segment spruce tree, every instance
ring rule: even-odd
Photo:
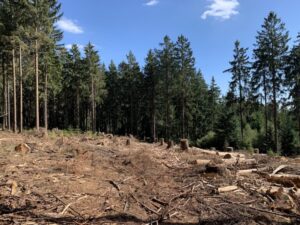
[[[249,58],[247,55],[247,48],[240,47],[240,42],[236,40],[235,44],[233,60],[230,62],[231,68],[225,71],[225,72],[229,72],[233,75],[232,76],[230,84],[230,88],[231,92],[238,96],[239,111],[240,125],[241,134],[242,142],[244,139],[244,124],[243,119],[245,100],[249,91],[249,85],[250,65]]]
[[[272,98],[273,112],[274,134],[275,146],[275,150],[278,151],[278,120],[277,116],[278,112],[278,100],[280,93],[282,89],[283,79],[283,71],[285,67],[284,57],[286,57],[288,50],[288,45],[289,37],[288,33],[285,28],[285,24],[281,20],[274,12],[270,12],[267,18],[265,18],[261,31],[258,32],[256,39],[256,43],[254,53],[255,65],[256,73],[254,82],[256,86],[262,86],[266,94],[269,90],[267,89],[270,88],[271,98]]]

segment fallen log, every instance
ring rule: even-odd
[[[212,160],[197,160],[196,159],[195,164],[200,166],[204,166],[208,165],[211,161]]]
[[[259,170],[255,169],[250,169],[246,170],[238,170],[236,174],[236,175],[241,176],[246,176],[254,172],[257,172]]]
[[[290,187],[296,186],[296,187],[300,188],[300,175],[286,174],[271,174],[270,176],[269,174],[268,180],[269,182],[273,182],[277,183]]]
[[[231,192],[236,190],[239,188],[236,186],[225,186],[227,187],[222,187],[218,188],[218,193],[222,193]]]

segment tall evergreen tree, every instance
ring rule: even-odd
[[[182,35],[178,37],[178,39],[175,45],[175,55],[177,71],[177,81],[176,79],[177,86],[176,91],[179,104],[180,118],[180,128],[181,134],[180,134],[182,138],[186,138],[188,133],[187,129],[189,126],[191,115],[191,100],[192,102],[191,93],[191,85],[192,79],[195,75],[195,59],[193,56],[193,52],[190,46],[189,40]]]
[[[256,39],[256,43],[254,53],[254,57],[256,61],[256,68],[258,68],[257,74],[263,73],[262,78],[264,79],[256,79],[256,84],[260,86],[260,81],[262,80],[264,89],[267,89],[267,84],[271,89],[271,94],[273,109],[274,130],[275,150],[278,151],[278,120],[277,116],[278,112],[278,100],[283,82],[282,75],[283,77],[283,71],[285,67],[284,58],[286,57],[288,50],[288,45],[289,37],[288,33],[285,28],[285,24],[281,20],[274,12],[270,12],[267,18],[266,17],[264,23],[262,26],[262,30],[258,32]]]
[[[300,34],[298,34],[297,40],[295,45],[292,49],[288,57],[288,61],[286,69],[286,77],[285,84],[289,91],[289,96],[288,96],[291,100],[292,110],[297,122],[298,126],[299,139],[300,141]]]
[[[244,109],[245,99],[248,93],[249,85],[250,65],[249,58],[247,55],[247,48],[240,47],[240,42],[236,40],[235,44],[233,60],[230,62],[231,68],[225,71],[226,72],[230,72],[232,75],[230,86],[231,92],[235,94],[237,93],[239,106],[239,110],[240,126],[242,141],[244,140],[244,124],[243,119]]]

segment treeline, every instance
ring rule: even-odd
[[[130,134],[153,141],[163,137],[167,140],[176,140],[187,137],[193,145],[204,147],[216,147],[221,149],[229,145],[239,149],[259,148],[265,152],[269,151],[280,152],[287,155],[299,153],[300,130],[300,38],[289,48],[290,38],[284,24],[273,11],[265,19],[261,28],[257,34],[253,52],[241,46],[239,41],[235,42],[233,58],[229,64],[229,69],[225,70],[224,76],[232,76],[227,94],[223,97],[213,77],[210,84],[206,83],[200,70],[196,70],[194,57],[190,43],[186,37],[180,36],[174,42],[167,35],[156,49],[149,50],[145,60],[145,66],[141,68],[133,53],[129,52],[125,60],[116,66],[113,61],[107,67],[101,62],[99,54],[91,43],[86,45],[83,56],[75,44],[69,50],[59,44],[63,34],[55,25],[62,15],[60,11],[61,5],[55,0],[0,0],[0,28],[1,80],[0,88],[2,95],[0,105],[3,121],[3,129],[11,129],[16,132],[33,128],[40,129],[40,124],[47,129],[55,128],[97,132],[101,131],[121,135]]]

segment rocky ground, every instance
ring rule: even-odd
[[[26,225],[45,224],[185,224],[290,224],[300,224],[300,158],[271,157],[261,154],[251,154],[243,152],[221,152],[192,148],[187,151],[181,151],[178,145],[168,149],[166,144],[162,145],[158,143],[152,144],[141,142],[132,137],[118,137],[103,134],[97,135],[80,134],[76,135],[65,134],[59,131],[52,131],[47,137],[31,132],[21,135],[0,131],[0,224],[22,224]]]

